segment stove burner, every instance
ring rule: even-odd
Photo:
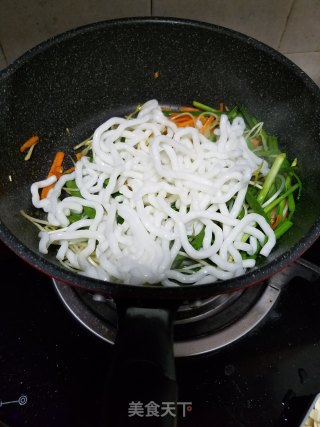
[[[296,276],[301,276],[311,281],[319,276],[319,268],[305,260],[301,259],[296,262],[271,278],[268,282],[245,289],[226,294],[217,295],[206,299],[193,301],[185,301],[178,310],[174,326],[174,352],[176,357],[183,357],[204,354],[223,347],[239,339],[249,332],[262,321],[274,305],[283,286]],[[100,338],[112,344],[115,340],[117,329],[117,315],[115,303],[112,299],[101,294],[77,289],[63,284],[53,279],[54,285],[59,296],[72,314],[88,329]]]
[[[278,297],[279,289],[264,284],[241,291],[216,296],[203,300],[185,302],[178,311],[174,327],[174,334],[175,338],[174,351],[176,357],[183,357],[206,353],[225,346],[238,339],[255,327],[269,311]],[[65,285],[53,279],[54,285],[58,294],[71,313],[88,329],[100,338],[111,344],[115,341],[117,326],[117,316],[115,304],[112,299],[99,294],[94,294]]]

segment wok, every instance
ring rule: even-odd
[[[119,314],[119,331],[116,343],[115,358],[107,396],[106,425],[141,425],[173,425],[176,419],[171,416],[147,419],[128,417],[128,406],[131,401],[153,402],[176,401],[176,393],[172,347],[172,321],[176,308],[183,301],[231,291],[263,281],[299,257],[320,235],[320,90],[308,76],[281,54],[254,39],[222,27],[193,21],[157,18],[135,18],[97,23],[76,29],[53,38],[32,49],[3,71],[0,76],[0,131],[1,153],[0,208],[0,238],[19,256],[39,270],[68,284],[93,291],[103,292],[115,298]],[[245,105],[255,116],[264,121],[266,130],[280,138],[282,150],[292,159],[298,157],[301,178],[304,184],[303,193],[294,217],[294,226],[280,241],[269,257],[252,270],[238,278],[205,285],[173,287],[121,285],[104,282],[75,274],[62,268],[52,253],[45,257],[38,252],[37,230],[18,213],[22,209],[32,214],[30,184],[46,176],[54,152],[61,150],[69,152],[75,144],[89,136],[100,123],[113,115],[123,115],[134,110],[136,105],[153,98],[158,99],[160,104],[173,106],[190,104],[193,98],[207,104],[216,105],[221,101],[230,106],[236,103]],[[30,161],[24,161],[19,151],[20,144],[33,134],[40,135],[41,140]]]

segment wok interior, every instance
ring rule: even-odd
[[[282,150],[287,152],[289,159],[298,158],[300,176],[304,184],[303,194],[294,217],[294,227],[281,240],[264,265],[280,257],[295,246],[320,216],[320,135],[320,94],[318,89],[299,69],[273,50],[239,34],[214,26],[183,22],[138,19],[121,22],[105,22],[74,31],[34,49],[0,76],[0,129],[1,151],[0,208],[1,221],[19,240],[33,252],[38,254],[38,231],[18,213],[22,209],[31,214],[35,212],[31,204],[30,183],[45,178],[55,151],[62,150],[70,154],[74,145],[90,135],[99,124],[109,117],[133,111],[136,105],[156,97],[162,105],[189,105],[194,99],[216,107],[221,100],[229,107],[236,103],[244,105],[255,116],[265,122],[265,130],[278,136]],[[39,135],[41,140],[30,161],[24,161],[24,155],[18,152],[20,145],[33,134]],[[55,264],[60,265],[52,254],[48,258]]]

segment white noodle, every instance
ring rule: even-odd
[[[243,206],[245,195],[252,175],[262,162],[261,173],[268,174],[268,165],[248,149],[243,134],[245,127],[244,120],[238,116],[231,124],[225,114],[221,116],[217,142],[211,142],[195,128],[179,128],[164,116],[156,99],[145,103],[135,119],[112,118],[97,128],[93,135],[92,150],[94,162],[84,156],[76,164],[75,172],[61,177],[44,200],[39,200],[39,189],[55,182],[55,176],[31,185],[33,205],[47,212],[50,224],[61,227],[55,231],[40,231],[39,251],[46,254],[50,245],[54,243],[60,246],[56,256],[66,267],[95,278],[128,284],[161,283],[165,286],[174,286],[178,284],[202,284],[231,278],[244,273],[255,265],[255,259],[243,260],[239,251],[252,255],[257,250],[257,240],[262,245],[261,254],[267,257],[275,244],[274,232],[262,216],[253,213],[245,215],[241,220],[237,218]],[[82,213],[85,206],[96,211],[94,219],[83,219],[70,224],[68,217],[71,213]],[[60,197],[67,182],[74,179],[82,197]],[[190,242],[190,236],[198,234],[204,228],[203,246],[197,251]],[[185,267],[173,268],[173,262],[180,252],[188,261]]]

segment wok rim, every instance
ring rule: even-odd
[[[249,271],[243,275],[235,278],[202,285],[185,285],[173,287],[165,287],[157,285],[143,286],[139,285],[117,284],[106,282],[69,271],[51,262],[22,244],[18,238],[0,221],[0,239],[18,256],[37,270],[66,284],[93,291],[101,292],[114,297],[121,297],[151,299],[174,299],[197,298],[209,295],[232,291],[259,283],[278,272],[297,259],[320,237],[320,218],[318,218],[306,234],[292,247],[267,264]],[[20,56],[11,64],[0,72],[0,79],[8,77],[33,57],[65,40],[70,39],[80,34],[96,30],[100,28],[134,24],[177,25],[191,26],[225,34],[231,37],[240,39],[258,50],[263,51],[283,63],[295,73],[311,91],[318,92],[320,102],[320,89],[308,75],[295,64],[279,52],[266,44],[240,32],[218,25],[194,20],[170,17],[133,17],[101,21],[81,26],[64,32],[48,39],[35,46]]]

